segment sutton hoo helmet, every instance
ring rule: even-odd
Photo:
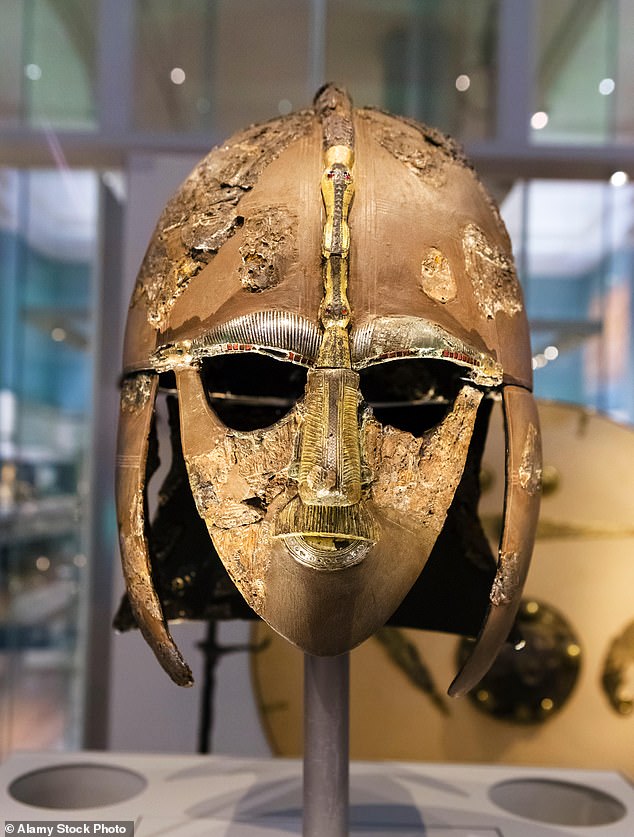
[[[246,130],[210,152],[163,210],[136,283],[127,323],[117,470],[117,507],[130,622],[137,623],[162,665],[177,683],[188,685],[192,677],[168,630],[166,616],[197,614],[172,609],[175,587],[195,589],[200,613],[216,593],[201,586],[206,567],[222,567],[252,611],[298,647],[311,654],[336,655],[355,647],[388,620],[478,635],[473,651],[449,690],[462,694],[482,677],[511,630],[529,563],[538,511],[541,472],[538,418],[534,401],[527,322],[507,234],[495,207],[454,143],[433,129],[371,109],[353,109],[345,93],[329,85],[319,92],[312,108]],[[195,512],[172,533],[168,559],[203,520],[208,532],[188,557],[190,570],[166,576],[156,536],[165,544],[165,521],[149,528],[145,485],[152,470],[153,420],[158,389],[175,389],[172,482],[181,468],[179,497],[187,496]],[[502,399],[506,433],[506,495],[498,557],[493,560],[477,520],[478,470],[489,404],[494,397]]]

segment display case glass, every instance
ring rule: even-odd
[[[95,93],[96,77],[98,0],[3,0],[0,30],[0,51],[3,57],[3,71],[0,75],[0,125],[29,125],[51,132],[54,128],[90,130],[96,126]]]
[[[634,118],[631,105],[634,82],[632,67],[631,37],[634,30],[634,6],[627,0],[603,0],[588,2],[539,0],[537,7],[537,36],[535,62],[534,112],[531,119],[532,140],[539,143],[602,144],[613,142],[630,142],[634,136]]]
[[[88,563],[87,550],[87,478],[92,396],[92,355],[94,336],[94,267],[96,250],[97,178],[91,171],[17,171],[4,169],[0,177],[0,273],[3,293],[0,364],[0,755],[14,749],[66,747],[79,744],[83,707],[82,694]]]
[[[343,79],[357,105],[376,106],[421,120],[465,141],[490,137],[495,129],[496,59],[500,3],[496,0],[465,4],[457,0],[442,2],[368,2],[364,0],[330,0],[326,5],[325,78]]]
[[[325,78],[346,86],[357,105],[374,105],[422,119],[466,140],[490,135],[495,112],[495,62],[498,12],[498,0],[465,5],[458,0],[436,3],[344,1],[312,2],[308,0],[248,0],[238,5],[221,0],[212,4],[199,0],[185,0],[177,5],[167,0],[137,0],[135,8],[135,75],[134,111],[136,128],[152,131],[211,131],[218,141],[245,125],[307,106]]]
[[[614,182],[545,180],[517,181],[502,203],[502,212],[513,240],[514,250],[526,297],[532,335],[535,390],[538,397],[591,406],[621,421],[634,422],[634,371],[631,360],[634,349],[634,248],[630,232],[634,221],[634,186],[615,176]]]
[[[156,132],[206,132],[219,141],[244,125],[263,120],[305,105],[309,102],[308,79],[310,60],[310,3],[306,0],[247,0],[238,4],[226,0],[210,3],[205,0],[185,0],[176,4],[168,0],[137,0],[135,5],[134,122],[137,129]],[[274,20],[276,24],[263,31],[263,26]]]

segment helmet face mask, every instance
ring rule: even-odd
[[[454,146],[434,131],[375,111],[353,111],[345,95],[330,86],[317,94],[315,109],[245,131],[202,162],[163,213],[142,268],[129,315],[119,444],[118,507],[123,565],[134,618],[167,671],[178,683],[190,682],[190,673],[170,637],[153,582],[145,503],[148,440],[159,382],[174,381],[178,398],[182,452],[196,509],[226,570],[249,606],[284,636],[310,654],[340,654],[359,644],[391,617],[417,581],[443,529],[464,474],[479,412],[489,396],[502,393],[509,435],[506,518],[499,559],[480,638],[453,690],[460,693],[478,680],[511,627],[532,547],[540,480],[538,424],[532,396],[527,326],[506,234],[497,212]]]

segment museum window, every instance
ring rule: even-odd
[[[95,103],[97,19],[98,0],[7,0],[2,9],[2,26],[0,30],[0,47],[3,57],[3,72],[0,81],[0,125],[20,125],[47,131],[60,129],[91,130],[96,127]]]
[[[626,34],[634,25],[634,11],[629,3],[606,0],[602,2],[550,3],[546,0],[539,0],[537,17],[537,68],[533,107],[532,138],[534,142],[570,144],[606,144],[612,142],[631,142],[634,132],[632,112],[626,101],[631,94],[632,74]]]
[[[634,349],[633,336],[634,244],[631,237],[634,189],[627,184],[594,181],[537,179],[516,182],[502,203],[502,212],[513,241],[514,251],[523,285],[531,325],[535,390],[538,397],[591,406],[621,421],[632,422],[634,418],[632,354]]]

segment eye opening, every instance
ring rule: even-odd
[[[176,393],[176,380],[174,372],[170,370],[159,373],[159,389],[164,392],[172,393]]]
[[[208,403],[225,425],[234,430],[249,431],[261,429],[275,424],[291,411],[299,399],[303,397],[306,385],[307,369],[293,362],[254,352],[242,352],[234,354],[217,355],[203,359],[200,372]]]
[[[365,402],[372,407],[375,418],[382,424],[391,426],[419,437],[442,421],[451,410],[463,382],[465,371],[463,367],[446,360],[423,358],[404,358],[373,364],[360,371],[360,386]]]

